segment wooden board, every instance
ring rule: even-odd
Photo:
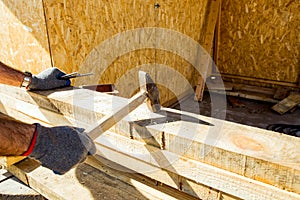
[[[25,198],[29,200],[31,199],[38,200],[43,200],[44,198],[39,194],[32,189],[25,185],[19,180],[6,170],[0,169],[0,199],[23,199]]]
[[[299,2],[292,0],[256,0],[252,1],[244,0],[238,1],[230,0],[228,1],[222,1],[221,25],[220,34],[220,40],[218,48],[218,54],[217,65],[220,72],[225,75],[232,75],[244,78],[253,78],[262,81],[276,81],[273,83],[290,83],[297,84],[300,71],[299,64],[299,27],[300,23],[299,12]]]
[[[190,52],[189,43],[182,39],[182,35],[198,44],[202,41],[202,30],[209,1],[186,1],[178,0],[159,2],[157,6],[155,0],[131,0],[127,1],[87,0],[78,2],[55,0],[46,0],[38,3],[23,0],[16,2],[6,0],[1,2],[1,12],[3,28],[0,40],[2,47],[0,54],[0,60],[5,63],[21,70],[28,70],[35,74],[53,65],[68,73],[75,71],[94,71],[97,75],[90,79],[73,80],[73,84],[78,86],[84,84],[115,83],[120,92],[119,96],[128,97],[133,95],[137,89],[136,84],[137,78],[131,75],[144,66],[153,73],[153,78],[160,77],[162,81],[159,85],[162,103],[167,102],[181,95],[195,85],[194,77],[195,63],[191,63],[186,57],[179,54],[176,50],[184,52],[195,58],[196,51]],[[165,30],[171,30],[175,33],[183,34],[177,38],[174,44],[174,37],[167,32],[163,34],[158,32],[151,35],[142,28],[159,28]],[[170,70],[176,72],[172,79],[168,80],[170,75]],[[137,38],[134,33],[137,29],[141,30]],[[122,43],[123,39],[130,43]],[[121,33],[126,33],[124,38]],[[184,77],[185,83],[181,83]],[[164,48],[159,47],[162,43]],[[165,69],[159,67],[163,65]]]
[[[191,50],[190,45],[182,36],[199,43],[202,36],[202,32],[208,1],[197,1],[177,0],[158,2],[151,0],[142,0],[116,1],[100,0],[74,2],[69,0],[62,2],[58,0],[45,0],[45,12],[49,35],[51,49],[54,65],[65,70],[66,72],[77,71],[84,73],[90,71],[95,71],[95,76],[74,81],[77,86],[83,84],[114,83],[118,89],[120,96],[130,98],[138,89],[136,73],[139,69],[147,70],[158,85],[160,90],[162,103],[179,96],[186,91],[188,86],[191,88],[195,85],[194,80],[194,62],[190,62],[183,53],[189,58],[194,57],[197,52]],[[161,30],[166,30],[162,34]],[[174,31],[171,35],[169,31]]]
[[[198,115],[178,111],[171,109],[163,108],[163,112],[159,114],[150,113],[144,104],[112,128],[111,130],[122,135],[155,147],[159,149],[164,149],[177,155],[181,155],[190,160],[199,161],[218,168],[278,187],[279,188],[299,193],[299,162],[300,154],[298,148],[300,139],[269,131],[224,121]],[[41,95],[26,92],[22,89],[4,86],[1,86],[1,102],[12,107],[7,111],[11,112],[15,109],[22,110],[23,116],[33,115],[37,119],[44,115],[45,121],[53,119],[53,123],[58,121],[51,116],[62,116],[61,124],[72,122],[78,126],[86,128],[91,122],[104,115],[112,112],[112,108],[118,107],[127,102],[127,99],[103,94],[95,93],[91,91],[81,89],[75,90],[70,90],[62,89],[55,92],[41,92]],[[42,107],[46,107],[62,114],[50,115],[46,117],[49,112],[42,111],[37,112]],[[20,107],[21,103],[26,101],[33,105],[28,110]],[[22,100],[18,101],[11,101],[10,98],[18,98]],[[36,112],[32,112],[33,108],[37,110]],[[20,114],[20,111],[14,114]]]
[[[5,0],[0,1],[0,24],[1,22],[0,39],[1,46],[0,55],[0,60],[10,66],[22,71],[25,70],[30,71],[34,74],[38,73],[47,68],[52,66],[51,63],[47,33],[43,5],[42,1],[22,0],[15,1]]]
[[[141,142],[126,139],[126,138],[113,133],[105,133],[96,140],[98,154],[103,156],[120,164],[144,174],[145,175],[156,179],[164,183],[172,185],[178,181],[172,174],[178,174],[182,182],[191,180],[198,183],[220,190],[226,193],[242,199],[300,199],[300,195],[295,194],[261,183],[262,182],[252,180],[206,164],[188,159],[169,152],[165,150],[161,150],[154,147],[146,145]],[[188,193],[198,196],[200,198],[204,198],[197,193],[196,194],[197,189],[188,183],[186,186],[179,185],[176,187],[181,187],[183,191],[187,190]]]
[[[11,178],[13,175],[6,170],[4,169],[0,169],[0,182],[5,181],[7,179]]]
[[[51,171],[39,166],[34,160],[25,160],[17,165],[9,167],[9,170],[21,180],[29,185],[49,199],[101,199],[105,198],[114,199],[145,199],[149,198],[158,199],[155,193],[151,194],[146,191],[139,192],[139,189],[133,186],[107,174],[103,171],[98,170],[86,164],[80,164],[77,168],[70,171],[64,175],[56,175]]]
[[[151,180],[128,169],[123,168],[115,163],[104,159],[95,160],[95,159],[90,158],[86,161],[95,167],[92,167],[85,163],[81,164],[64,175],[56,175],[51,171],[45,168],[41,167],[38,163],[31,159],[27,159],[13,166],[8,167],[10,172],[11,172],[21,180],[49,199],[76,199],[80,198],[87,199],[102,199],[106,198],[111,199],[168,199],[172,200],[179,199],[186,199],[193,200],[194,198],[183,193],[162,185],[161,186],[157,186],[154,180]],[[118,166],[118,169],[123,169],[128,173],[114,169],[110,166]],[[105,162],[105,164],[99,161],[100,160]]]
[[[5,180],[6,181],[0,182],[0,199],[9,199],[20,200],[24,199],[29,200],[45,200],[45,198],[41,195],[26,185],[25,185],[15,177],[10,178]]]
[[[202,46],[207,52],[210,56],[211,55],[213,47],[214,34],[215,32],[217,21],[219,14],[219,10],[221,1],[219,0],[212,0],[214,1],[210,1],[210,3],[206,20],[207,20],[205,24],[206,24],[205,31],[203,31],[203,35],[204,39]],[[210,62],[207,62],[205,67],[207,71],[206,73],[202,74],[199,76],[197,85],[195,93],[195,100],[198,101],[202,101],[205,85],[206,79],[211,73],[212,69],[212,61],[208,61]]]
[[[292,93],[286,98],[281,101],[272,107],[272,109],[280,114],[283,114],[287,112],[295,107],[299,104],[300,104],[300,94],[298,93]]]

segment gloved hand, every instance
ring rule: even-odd
[[[53,68],[49,68],[45,70],[37,75],[33,75],[32,78],[31,82],[28,87],[29,90],[45,90],[57,88],[66,86],[70,86],[71,82],[70,80],[63,80],[57,79],[60,77],[66,74],[58,69],[59,68],[54,67]]]
[[[41,165],[48,168],[52,170],[58,174],[64,174],[77,164],[82,162],[86,159],[87,155],[92,155],[96,153],[96,148],[92,140],[85,134],[81,128],[76,128],[68,126],[46,127],[36,124],[36,139],[33,150],[28,156],[39,161]]]

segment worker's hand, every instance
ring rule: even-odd
[[[29,90],[47,90],[62,87],[66,86],[70,86],[70,80],[61,80],[58,78],[66,74],[58,69],[59,68],[54,67],[53,68],[49,68],[37,75],[33,75],[32,78],[32,80],[28,87]]]
[[[83,162],[86,159],[87,155],[92,155],[96,153],[96,148],[93,142],[83,131],[83,129],[66,126],[50,127],[52,128],[41,126],[40,124],[36,124],[36,140],[34,148],[29,157],[33,158],[39,161],[41,165],[48,168],[52,170],[58,174],[64,174],[79,163]]]

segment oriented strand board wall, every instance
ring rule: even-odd
[[[0,0],[0,22],[1,26],[0,31],[0,42],[1,46],[0,55],[0,60],[5,63],[15,68],[22,70],[28,70],[33,73],[37,73],[51,66],[49,51],[49,48],[46,31],[46,27],[43,9],[42,1],[24,0],[17,0],[13,1],[9,0]]]
[[[226,0],[222,1],[220,38],[217,66],[221,73],[240,76],[277,81],[293,83],[297,83],[300,72],[300,4],[298,0]]]
[[[176,70],[183,76],[187,83],[183,82],[178,88],[182,90],[193,84],[194,69],[186,60],[173,52],[169,52],[164,49],[155,48],[156,43],[162,42],[169,37],[168,33],[159,35],[155,32],[140,32],[137,36],[130,32],[139,28],[148,27],[154,28],[156,27],[169,29],[183,34],[193,40],[200,41],[201,37],[201,32],[205,16],[207,1],[185,0],[165,0],[158,2],[160,4],[155,6],[156,1],[152,0],[120,0],[116,1],[102,0],[85,0],[81,1],[61,0],[45,0],[46,16],[54,65],[65,70],[67,72],[76,71],[85,72],[94,71],[97,75],[92,77],[77,79],[75,84],[115,83],[122,96],[130,97],[138,88],[137,70],[142,69],[148,71],[155,80],[160,82],[161,87],[162,103],[168,100],[174,96],[165,88],[171,87],[176,88],[179,80],[174,77],[170,76],[169,71]],[[148,42],[154,44],[151,48],[140,48],[148,45],[141,45]],[[116,35],[127,31],[125,36],[120,38]],[[181,43],[181,37],[176,41],[172,41],[172,43]],[[123,42],[124,37],[127,38],[127,43]],[[186,48],[183,42],[182,49]],[[177,91],[172,93],[181,93]],[[173,44],[165,44],[168,46]]]

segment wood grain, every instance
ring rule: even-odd
[[[296,1],[284,0],[280,1],[272,0],[265,0],[261,1],[257,0],[252,1],[244,0],[241,1],[231,0],[229,1],[222,1],[221,25],[220,34],[220,40],[218,48],[218,54],[217,65],[221,73],[225,75],[232,75],[249,78],[255,78],[262,81],[275,81],[285,83],[291,83],[296,84],[298,80],[299,70],[299,32],[298,28],[300,23],[299,12],[299,5]]]
[[[0,2],[0,21],[1,25],[0,44],[1,42],[0,60],[6,64],[22,71],[26,70],[36,74],[49,67],[51,67],[51,61],[45,19],[42,1],[30,1],[26,0],[14,1],[4,0]]]
[[[299,144],[299,138],[289,136],[257,128],[242,125],[203,116],[174,110],[173,109],[163,108],[162,113],[154,114],[148,111],[144,103],[110,130],[114,132],[143,143],[153,146],[158,149],[164,149],[169,152],[198,162],[202,162],[207,164],[248,178],[266,183],[292,192],[299,193],[299,181],[300,167],[299,163],[300,153],[298,148]],[[87,129],[91,123],[112,112],[114,108],[120,107],[126,103],[127,99],[109,95],[96,93],[92,91],[82,89],[66,90],[59,90],[50,94],[45,91],[39,94],[28,93],[18,88],[3,86],[1,89],[2,94],[1,103],[10,102],[11,98],[21,98],[20,102],[25,101],[30,101],[38,110],[42,107],[52,108],[55,112],[59,111],[64,120],[60,123],[74,123]],[[27,111],[23,109],[25,115],[32,115],[32,109]],[[44,99],[46,94],[49,101],[38,101],[39,98]],[[35,97],[35,101],[32,101],[31,95]],[[73,119],[69,121],[64,122],[65,119]]]

